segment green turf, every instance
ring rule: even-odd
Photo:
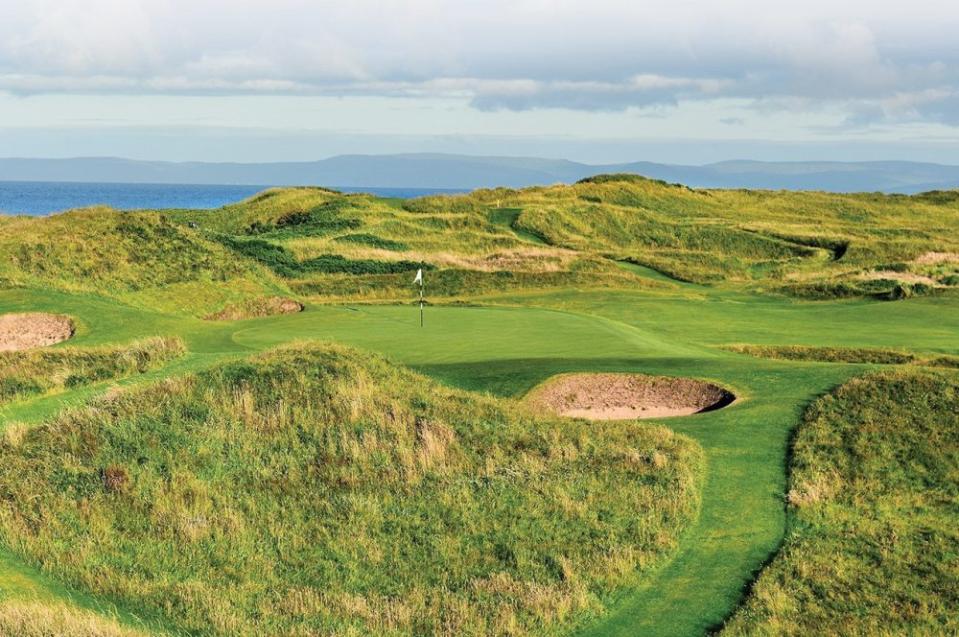
[[[190,352],[160,370],[119,382],[126,385],[202,369],[221,361],[297,340],[333,340],[375,350],[453,386],[517,397],[548,376],[565,371],[618,370],[701,377],[720,382],[741,396],[738,402],[725,410],[663,422],[701,442],[708,464],[701,517],[683,538],[678,555],[636,590],[623,592],[608,614],[582,629],[584,634],[692,635],[718,626],[735,609],[757,569],[776,551],[784,535],[785,462],[788,438],[804,407],[820,394],[868,368],[864,366],[765,360],[721,350],[718,346],[738,342],[896,348],[928,353],[959,354],[959,303],[953,298],[924,298],[892,303],[870,301],[800,302],[687,286],[669,294],[615,291],[567,291],[486,298],[494,307],[427,307],[425,328],[419,328],[416,306],[316,306],[301,314],[218,324],[128,307],[107,299],[56,292],[16,290],[0,293],[0,310],[47,309],[74,315],[80,327],[74,346],[128,342],[147,335],[181,336]],[[12,405],[5,408],[5,421],[36,422],[106,389],[108,382]],[[30,582],[36,593],[61,599],[63,592],[8,555],[0,570],[5,592]]]
[[[706,378],[731,388],[741,399],[725,410],[663,422],[700,442],[707,462],[701,512],[670,561],[618,596],[607,612],[579,626],[584,635],[697,635],[717,627],[736,610],[758,569],[774,555],[784,538],[788,443],[805,407],[825,392],[881,362],[954,365],[959,349],[959,296],[956,292],[959,203],[955,196],[901,196],[694,190],[635,177],[608,176],[573,186],[478,191],[469,195],[400,201],[307,188],[272,190],[221,210],[123,214],[102,209],[42,219],[5,219],[0,234],[0,311],[47,311],[74,316],[79,331],[70,343],[51,350],[118,351],[138,340],[156,336],[182,338],[187,353],[136,374],[84,373],[84,384],[40,383],[0,409],[7,436],[53,417],[65,407],[80,407],[116,385],[133,386],[194,372],[295,341],[334,341],[374,350],[454,387],[516,398],[553,374],[572,371],[630,371]],[[71,600],[136,624],[135,608],[115,608],[103,599],[92,599],[41,576],[8,551],[0,560],[0,591],[5,596]],[[307,301],[307,312],[232,322],[199,320],[226,307],[233,313],[291,296]],[[461,304],[428,307],[423,329],[415,305],[373,306],[362,302],[410,300],[410,270],[425,264],[431,300]],[[926,277],[926,284],[896,281],[897,273]],[[866,271],[882,271],[878,281],[862,280]]]

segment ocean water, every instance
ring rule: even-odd
[[[132,184],[106,183],[44,182],[10,182],[0,181],[0,214],[43,216],[70,209],[95,205],[107,205],[120,210],[185,208],[194,209],[211,209],[242,200],[264,189],[269,186],[222,185]],[[385,197],[410,198],[432,194],[450,194],[463,191],[444,189],[406,188],[355,188],[333,187],[344,192],[367,192]]]

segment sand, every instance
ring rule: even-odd
[[[526,400],[531,404],[564,416],[597,420],[620,420],[669,417],[689,415],[723,407],[733,402],[736,396],[716,385],[692,379],[651,376],[635,374],[584,373],[561,375],[547,381],[531,392]]]
[[[41,313],[0,314],[0,351],[18,351],[48,346],[64,341],[72,337],[74,333],[74,326],[72,320],[65,316]]]
[[[915,259],[915,263],[925,265],[932,265],[944,263],[959,263],[959,253],[945,252],[928,252],[921,255]]]
[[[939,282],[930,277],[922,275],[906,272],[900,272],[888,270],[881,270],[879,271],[871,271],[860,275],[859,278],[863,280],[887,280],[898,281],[908,283],[920,283],[932,286],[938,286]]]

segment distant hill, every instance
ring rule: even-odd
[[[900,161],[854,162],[784,162],[728,161],[698,166],[673,165],[648,162],[594,165],[555,159],[434,154],[402,154],[398,155],[343,155],[311,162],[227,163],[143,161],[114,158],[30,159],[18,158],[0,159],[0,181],[53,181],[129,183],[318,185],[355,188],[434,188],[467,189],[501,186],[516,187],[572,182],[595,174],[623,172],[634,173],[694,187],[811,190],[838,192],[876,191],[906,193],[959,188],[959,166]]]

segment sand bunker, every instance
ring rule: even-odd
[[[864,273],[859,275],[860,280],[888,280],[914,284],[919,283],[925,284],[931,286],[938,286],[939,282],[930,277],[922,275],[906,272],[900,272],[889,270],[879,270]]]
[[[933,265],[945,263],[959,263],[959,253],[947,252],[928,252],[921,255],[915,259],[915,263],[923,265]]]
[[[66,340],[72,337],[74,333],[74,326],[70,317],[41,313],[0,314],[0,351],[17,351],[52,345]]]
[[[532,391],[527,400],[533,405],[565,416],[601,420],[618,420],[667,417],[689,415],[721,408],[730,404],[736,399],[733,394],[717,385],[691,379],[628,374],[583,374],[558,375]]]

